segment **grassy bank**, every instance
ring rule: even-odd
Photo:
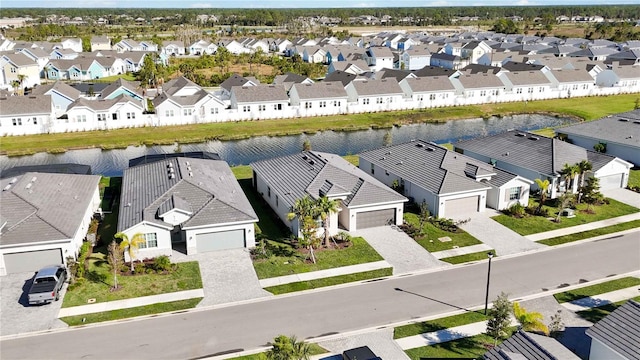
[[[397,125],[426,122],[436,122],[450,120],[483,117],[494,115],[500,116],[524,113],[547,113],[571,116],[587,120],[593,120],[609,114],[632,110],[638,94],[627,94],[614,96],[534,101],[522,103],[489,104],[433,109],[376,113],[342,115],[308,118],[197,124],[177,126],[135,128],[100,131],[4,137],[0,144],[0,153],[12,156],[32,154],[38,152],[62,152],[69,149],[88,148],[111,149],[142,145],[164,145],[176,143],[195,143],[213,139],[224,140],[232,140],[264,135],[271,136],[310,133],[326,130],[344,130],[348,131],[372,128],[387,128]]]

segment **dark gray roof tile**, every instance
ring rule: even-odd
[[[629,300],[601,320],[596,323],[586,331],[587,335],[600,342],[626,359],[640,360],[640,303],[633,300]]]

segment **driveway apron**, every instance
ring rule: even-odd
[[[389,263],[393,266],[393,275],[448,266],[449,264],[440,261],[405,233],[393,227],[386,226],[358,230],[352,233],[352,235],[362,237]]]
[[[640,208],[640,193],[635,192],[627,189],[617,188],[619,189],[607,189],[601,191],[604,196],[637,208]]]
[[[388,359],[401,360],[409,358],[400,347],[393,338],[393,328],[389,328],[350,336],[343,337],[318,343],[319,345],[335,354],[341,354],[346,350],[368,345],[372,352],[382,359]]]

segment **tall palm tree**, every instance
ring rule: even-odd
[[[575,177],[580,173],[580,167],[576,164],[570,165],[567,163],[563,165],[563,169],[559,172],[564,176],[565,180],[565,184],[566,192],[569,192],[569,188],[573,189],[572,183],[576,182],[575,181]]]
[[[586,173],[592,170],[592,164],[587,160],[582,160],[578,165],[578,166],[580,170],[580,187],[578,195],[578,203],[580,203],[582,198],[582,189],[584,186],[585,181]]]
[[[315,206],[323,223],[324,233],[324,237],[323,246],[329,246],[329,222],[331,214],[338,211],[338,203],[336,200],[332,200],[325,196],[321,196],[315,203]]]
[[[131,239],[123,232],[120,232],[116,234],[115,233],[114,237],[121,240],[120,245],[120,249],[127,251],[130,258],[130,269],[133,274],[134,271],[134,267],[133,263],[140,245],[146,242],[144,235],[145,234],[139,233],[134,234]]]
[[[550,185],[550,183],[548,179],[540,180],[542,179],[535,179],[535,182],[540,190],[540,202],[537,209],[537,213],[541,211],[543,205],[547,198],[547,192]]]
[[[300,230],[302,234],[301,241],[301,245],[309,250],[312,261],[315,263],[316,261],[313,249],[314,238],[316,229],[316,225],[315,220],[318,216],[317,210],[315,205],[315,201],[308,196],[304,196],[303,198],[297,199],[288,215],[289,220],[298,219]]]
[[[24,88],[23,86],[25,78],[26,80],[26,75],[22,74],[18,74],[17,77],[19,83],[20,91],[19,91],[21,95],[24,95]]]
[[[544,317],[541,313],[537,312],[529,312],[517,302],[513,302],[513,312],[514,316],[524,331],[538,331],[548,335],[549,331],[548,327],[543,323]]]

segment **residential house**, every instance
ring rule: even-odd
[[[229,41],[222,41],[218,43],[218,46],[221,46],[227,49],[231,54],[238,55],[244,53],[252,53],[251,49],[249,49],[245,47],[237,41],[235,40],[231,40]]]
[[[456,70],[464,67],[469,64],[469,61],[461,58],[460,56],[443,53],[432,53],[430,60],[430,66],[439,67]]]
[[[461,52],[460,57],[467,60],[472,64],[478,63],[480,59],[483,55],[491,53],[493,49],[483,41],[474,40],[467,43],[461,48]]]
[[[460,219],[485,210],[487,199],[487,193],[492,187],[481,180],[487,180],[496,175],[492,166],[454,152],[435,144],[421,140],[376,149],[359,154],[359,168],[368,173],[388,186],[393,187],[417,204],[425,203],[432,216],[439,217]],[[528,192],[522,191],[522,196],[527,196]]]
[[[590,48],[579,50],[575,52],[569,54],[566,56],[573,57],[583,57],[593,61],[602,61],[606,60],[610,56],[616,54],[619,52],[617,49],[608,47],[599,47],[595,48]]]
[[[273,84],[278,85],[284,85],[286,90],[289,91],[294,84],[313,84],[314,81],[307,77],[293,73],[288,72],[282,75],[277,75],[274,77]]]
[[[270,51],[273,52],[280,54],[284,54],[288,46],[292,45],[292,42],[287,39],[278,38],[270,42],[269,47]]]
[[[40,73],[40,78],[44,77],[44,73],[43,70],[45,66],[49,61],[49,54],[45,51],[40,48],[23,48],[20,52],[35,61],[38,65]]]
[[[404,98],[405,94],[395,78],[387,78],[389,79],[377,80],[353,81],[344,87],[348,95],[348,101],[350,105],[350,109],[356,112],[365,112],[384,111],[400,109],[404,107]]]
[[[172,41],[168,40],[162,42],[161,53],[168,57],[175,56],[181,56],[186,55],[186,50],[183,41]]]
[[[105,36],[92,36],[90,40],[91,48],[91,52],[102,50],[110,50],[112,49],[111,44],[111,40],[109,37]]]
[[[112,99],[122,94],[124,94],[140,102],[144,100],[143,90],[140,85],[140,82],[135,81],[130,81],[120,78],[119,78],[104,89],[101,93],[100,98],[105,99]]]
[[[162,93],[153,99],[153,103],[156,114],[157,125],[175,125],[195,123],[221,121],[220,115],[226,107],[222,101],[196,84],[183,77],[179,77],[164,84]]]
[[[575,69],[573,70],[552,70],[546,73],[545,74],[553,84],[552,88],[560,92],[560,97],[587,96],[592,95],[595,88],[595,79],[584,69]]]
[[[240,119],[258,119],[281,118],[288,116],[289,104],[289,97],[283,85],[258,85],[254,86],[233,86],[231,90],[231,94],[230,98],[231,108],[236,110]]]
[[[150,41],[143,41],[139,42],[129,39],[122,39],[121,41],[113,45],[112,49],[119,53],[134,51],[137,52],[158,52],[158,45]]]
[[[561,128],[557,130],[558,136],[568,139],[573,144],[590,150],[599,144],[605,145],[605,153],[635,164],[635,166],[640,166],[640,110],[635,110],[629,112],[608,116],[595,121],[586,122]]]
[[[586,334],[591,338],[591,345],[589,355],[589,360],[635,360],[640,359],[640,323],[640,303],[632,299],[618,307],[608,315],[586,330]]]
[[[56,118],[63,115],[70,104],[81,96],[81,92],[78,90],[61,81],[57,81],[51,84],[41,85],[37,86],[32,90],[30,95],[50,95],[54,106],[55,116]]]
[[[336,71],[341,71],[352,74],[356,75],[360,75],[370,71],[369,66],[365,60],[350,60],[348,61],[333,61],[329,64],[327,74],[331,74]]]
[[[101,176],[91,175],[65,174],[38,172],[28,172],[23,174],[0,179],[0,185],[4,189],[0,195],[0,217],[2,221],[0,228],[0,275],[19,273],[32,273],[43,267],[54,264],[66,265],[69,258],[75,259],[86,236],[91,219],[100,205],[99,184]]]
[[[189,54],[194,55],[201,55],[206,54],[211,55],[216,53],[218,46],[214,43],[204,40],[199,40],[189,46]]]
[[[26,55],[22,53],[17,53],[13,54],[5,54],[0,57],[0,68],[1,72],[0,81],[0,86],[9,89],[14,88],[16,84],[18,89],[22,89],[40,84],[40,70],[37,62]]]
[[[431,57],[431,53],[426,46],[414,46],[406,50],[404,50],[400,58],[400,68],[406,70],[418,70],[430,65]]]
[[[510,51],[497,51],[493,50],[483,55],[477,60],[477,64],[496,67],[501,67],[507,62],[511,61],[512,57],[515,53]]]
[[[325,63],[326,52],[323,48],[315,46],[310,46],[308,47],[304,47],[301,56],[303,61],[309,63]]]
[[[334,114],[340,114],[346,112],[348,95],[342,83],[338,82],[325,82],[327,81],[309,84],[294,84],[289,92],[291,106],[297,106],[300,116],[314,116]]]
[[[393,53],[391,51],[388,47],[371,47],[365,51],[364,59],[373,71],[378,71],[384,68],[392,69],[394,61]]]
[[[25,135],[47,133],[49,131],[54,114],[54,109],[51,95],[30,95],[28,96],[12,96],[0,97],[0,136],[13,135]]]
[[[622,66],[614,66],[598,73],[596,79],[596,85],[603,87],[611,87],[619,89],[619,93],[633,93],[640,92],[640,65],[626,65]]]
[[[216,154],[206,153],[179,153],[144,157],[130,160],[130,167],[124,170],[117,230],[131,238],[138,233],[143,235],[144,243],[140,246],[136,257],[140,259],[151,258],[161,255],[171,256],[174,243],[185,243],[187,255],[220,250],[240,248],[251,248],[255,246],[255,237],[254,226],[258,218],[226,162],[222,161]],[[130,261],[126,252],[126,260]]]
[[[519,330],[500,344],[486,352],[481,359],[486,360],[513,360],[517,359],[524,360],[530,359],[543,360],[580,360],[580,358],[563,345],[557,340],[552,337],[541,335]]]
[[[408,78],[399,82],[399,86],[403,89],[404,93],[414,101],[417,108],[426,108],[448,106],[456,94],[456,89],[448,76],[434,76],[432,77]]]
[[[269,205],[283,222],[295,234],[300,235],[300,225],[297,219],[290,220],[288,215],[298,199],[308,196],[312,199],[318,199],[324,196],[339,203],[337,212],[330,214],[328,227],[331,235],[335,235],[342,228],[349,231],[380,226],[402,224],[404,203],[407,199],[382,183],[337,155],[312,151],[259,161],[251,164],[253,171],[253,187]]]
[[[450,79],[460,97],[456,99],[460,104],[474,104],[500,101],[505,91],[505,85],[497,76],[492,73],[464,73],[458,76],[451,76]]]
[[[129,51],[122,55],[126,68],[128,72],[139,72],[142,67],[144,62],[144,58],[149,54],[143,51]]]
[[[96,59],[96,57],[86,56],[88,57],[83,56],[70,60],[50,60],[48,64],[44,67],[45,77],[49,80],[72,80],[79,81],[97,79],[105,76],[105,68]]]
[[[144,108],[141,102],[123,93],[114,98],[108,99],[91,100],[84,98],[80,98],[76,100],[68,107],[66,117],[55,120],[56,124],[55,129],[60,132],[69,131],[108,130],[109,129],[139,127],[150,125],[145,119],[143,115]]]
[[[548,77],[541,71],[529,71],[519,72],[505,71],[495,75],[504,83],[506,91],[512,93],[516,101],[523,101],[545,99],[552,97],[551,89],[553,84],[549,77]]]
[[[80,54],[80,52],[77,52],[71,49],[55,48],[50,52],[49,57],[50,59],[67,60],[71,60],[77,58]]]
[[[254,86],[258,85],[258,83],[252,81],[246,78],[245,78],[238,74],[234,74],[228,78],[223,82],[222,82],[220,86],[222,90],[221,98],[225,99],[229,99],[231,95],[231,89],[236,86],[241,86],[245,87]]]
[[[82,41],[80,38],[69,38],[65,39],[60,42],[62,46],[63,49],[69,49],[75,52],[75,53],[79,53],[83,52]]]
[[[573,192],[577,189],[575,178],[571,184],[565,184],[565,179],[562,172],[564,166],[577,164],[584,160],[592,163],[592,175],[599,179],[601,189],[622,188],[627,187],[629,171],[633,164],[612,156],[591,151],[558,139],[540,136],[524,131],[512,130],[491,136],[459,142],[454,145],[456,151],[532,181],[536,179],[549,180],[550,185],[548,191],[551,199],[557,198],[566,191]],[[537,184],[533,184],[532,189],[538,190]]]

